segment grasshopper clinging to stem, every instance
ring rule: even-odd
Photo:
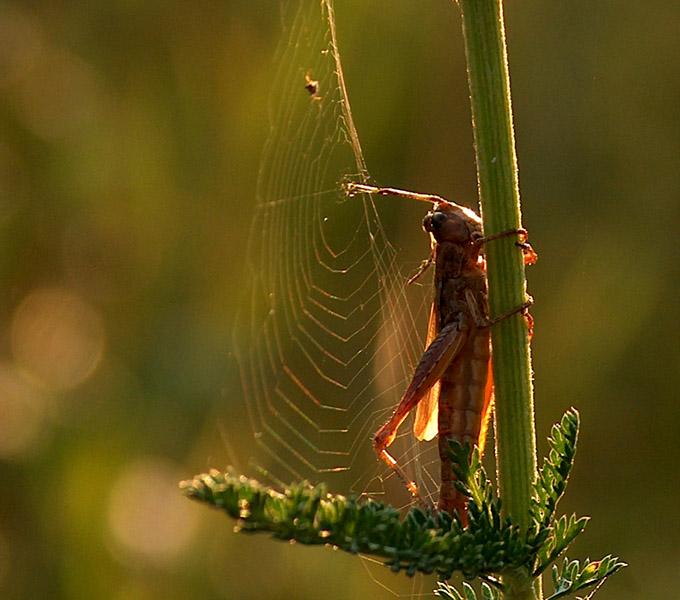
[[[437,196],[409,192],[392,188],[382,188],[361,184],[350,183],[346,186],[349,193],[366,193],[401,196],[432,203],[433,207],[423,220],[423,228],[430,234],[432,253],[409,283],[421,276],[430,266],[434,265],[434,296],[429,320],[426,349],[400,402],[389,419],[374,435],[374,447],[379,456],[403,481],[413,496],[428,505],[420,495],[415,482],[411,481],[387,449],[395,439],[398,428],[415,407],[414,432],[418,440],[432,440],[437,434],[441,467],[441,485],[437,510],[455,513],[466,523],[466,499],[455,486],[455,478],[448,453],[450,440],[474,443],[483,452],[493,401],[493,386],[490,363],[491,353],[490,326],[516,312],[526,313],[531,330],[531,320],[527,313],[531,300],[495,318],[489,318],[485,259],[481,253],[485,243],[500,237],[518,235],[521,240],[517,243],[525,250],[525,264],[534,264],[537,255],[526,242],[526,230],[516,229],[484,238],[481,218],[473,211]]]

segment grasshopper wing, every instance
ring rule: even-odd
[[[423,441],[428,441],[434,438],[438,432],[438,405],[440,389],[440,382],[438,379],[426,393],[417,406],[414,422],[414,433],[417,439]],[[439,330],[438,316],[435,303],[433,301],[430,313],[426,345],[426,350],[438,334]]]
[[[493,380],[492,364],[490,358],[489,363],[487,381],[486,383],[484,403],[481,415],[480,430],[477,442],[477,446],[481,455],[483,455],[488,432],[488,428],[494,405]]]

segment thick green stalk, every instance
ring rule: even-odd
[[[485,236],[521,227],[518,180],[502,4],[502,0],[458,0],[462,13],[478,174],[478,183]],[[529,342],[525,320],[520,314],[501,321],[492,327],[493,357],[493,370],[496,398],[496,452],[499,488],[505,510],[524,531],[528,527],[531,487],[536,471],[536,450]],[[516,238],[512,236],[488,242],[486,249],[491,316],[501,315],[526,302],[523,252],[513,243]],[[509,573],[503,578],[509,592],[504,597],[515,600],[540,597],[540,585],[535,592],[528,576],[521,573]]]

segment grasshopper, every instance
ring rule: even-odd
[[[434,265],[434,296],[429,320],[426,349],[400,402],[389,419],[374,435],[374,447],[379,456],[403,481],[413,496],[432,509],[420,496],[415,482],[409,480],[403,470],[387,450],[396,437],[398,428],[415,407],[414,434],[418,440],[432,440],[437,434],[441,467],[441,485],[437,510],[457,514],[465,525],[467,499],[456,487],[448,451],[450,440],[475,444],[483,453],[493,402],[493,386],[490,361],[491,355],[490,326],[514,313],[523,312],[527,317],[531,331],[531,321],[527,312],[532,300],[498,317],[489,319],[486,268],[482,250],[485,243],[506,235],[519,235],[527,264],[535,263],[536,255],[526,241],[526,230],[517,229],[484,238],[481,218],[473,211],[437,196],[351,183],[347,185],[350,193],[370,193],[382,195],[396,195],[432,203],[433,207],[423,220],[423,227],[430,236],[432,253],[409,283],[421,276],[430,266]]]

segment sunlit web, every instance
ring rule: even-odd
[[[336,41],[332,1],[294,0],[282,6],[283,38],[277,51],[278,70],[272,86],[269,108],[270,132],[262,158],[247,261],[249,284],[235,330],[235,346],[247,409],[254,435],[249,454],[251,474],[278,487],[298,480],[325,481],[333,492],[381,496],[393,505],[404,506],[412,501],[398,478],[378,460],[372,448],[372,436],[396,406],[423,350],[426,304],[424,288],[408,287],[403,260],[388,239],[390,233],[382,226],[379,211],[398,200],[378,198],[379,207],[369,195],[347,196],[342,185],[348,181],[367,182],[368,175],[347,99]],[[416,442],[407,421],[390,450],[424,494],[436,494],[438,461],[435,445]],[[417,221],[413,225],[413,235],[423,235],[425,252],[427,241]]]

